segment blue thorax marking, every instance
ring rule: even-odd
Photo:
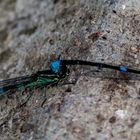
[[[123,72],[127,72],[127,67],[123,66],[120,66],[120,71]]]
[[[55,61],[51,62],[50,67],[52,71],[56,73],[59,72],[60,66],[60,60],[53,60]]]

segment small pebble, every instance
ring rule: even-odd
[[[126,6],[124,5],[122,5],[122,9],[125,10]]]
[[[138,48],[132,46],[131,48],[131,52],[136,54],[136,52],[137,54],[139,50],[138,49]]]

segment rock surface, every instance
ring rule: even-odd
[[[140,69],[140,55],[139,51],[140,47],[140,5],[139,0],[77,0],[0,0],[0,79],[4,79],[33,73],[47,68],[51,60],[56,58],[60,55],[66,59],[80,59],[106,63],[116,65],[124,64],[130,67]],[[138,140],[140,136],[140,80],[121,80],[101,78],[91,75],[81,73],[92,68],[75,66],[70,68],[72,72],[68,80],[72,80],[79,76],[75,85],[64,85],[51,88],[36,89],[29,91],[12,91],[7,95],[0,96],[0,140],[14,140],[16,139],[25,140],[29,139],[34,140],[120,140]],[[108,71],[105,76],[111,76],[113,71]],[[29,100],[25,102],[28,98]]]

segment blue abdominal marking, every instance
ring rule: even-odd
[[[120,66],[120,71],[123,72],[127,72],[127,67],[123,66]]]

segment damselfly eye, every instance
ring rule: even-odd
[[[50,65],[51,70],[56,73],[59,72],[60,68],[60,60],[54,60]]]

